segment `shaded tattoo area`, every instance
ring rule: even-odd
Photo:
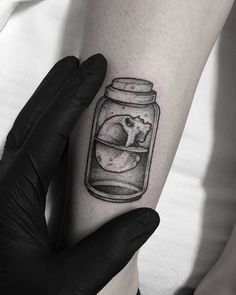
[[[153,84],[147,80],[132,78],[116,78],[106,87],[105,94],[97,103],[90,140],[85,180],[85,184],[88,190],[93,196],[106,201],[121,203],[134,201],[140,199],[147,188],[152,156],[160,113],[160,109],[156,102],[156,91],[153,90]]]

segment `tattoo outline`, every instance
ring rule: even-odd
[[[152,90],[153,84],[149,81],[136,78],[125,78],[114,78],[111,84],[106,87],[105,94],[98,102],[96,107],[90,139],[85,178],[85,184],[89,192],[94,196],[99,199],[111,202],[121,203],[134,201],[140,199],[145,192],[147,188],[149,177],[151,162],[159,120],[160,114],[160,109],[156,101],[156,91]]]

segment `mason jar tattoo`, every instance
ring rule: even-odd
[[[85,184],[89,192],[94,196],[102,200],[119,203],[135,201],[141,198],[147,188],[152,157],[160,114],[160,109],[156,101],[156,91],[153,90],[153,84],[147,80],[132,78],[117,78],[112,80],[112,84],[107,86],[105,90],[105,95],[101,98],[97,104],[91,133],[85,180]]]

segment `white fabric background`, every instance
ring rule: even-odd
[[[0,32],[6,24],[11,14],[15,8],[17,6],[18,2],[10,0],[0,0]]]
[[[12,13],[19,2],[28,1],[33,1],[31,0],[0,0],[0,32],[3,29]]]
[[[236,134],[235,130],[236,122],[236,85],[235,81],[236,67],[236,16],[235,7],[221,37],[214,48],[205,68],[198,87],[183,137],[157,209],[161,217],[161,223],[157,231],[141,251],[140,256],[140,274],[141,290],[144,295],[173,295],[185,283],[195,286],[223,249],[236,218]],[[5,28],[0,34],[0,144],[1,150],[5,138],[16,116],[48,70],[60,57],[73,54],[79,55],[79,48],[83,18],[83,0],[44,0],[19,4]]]

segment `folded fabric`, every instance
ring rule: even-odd
[[[0,32],[3,29],[7,22],[10,16],[19,2],[28,1],[32,1],[30,0],[0,0]]]

